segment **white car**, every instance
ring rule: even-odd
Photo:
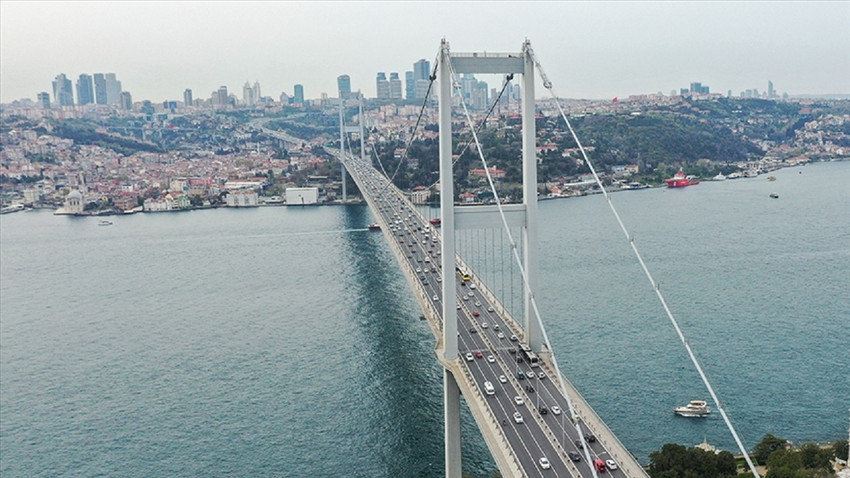
[[[561,413],[561,409],[557,406],[552,406],[550,410],[555,415],[560,415]]]
[[[494,312],[494,308],[491,306],[489,306],[487,310],[490,312]]]
[[[476,285],[473,283],[471,283],[469,287],[471,288],[469,289],[476,289]]]
[[[517,406],[521,406],[524,405],[524,401],[521,396],[516,396],[515,395],[514,400]]]
[[[439,297],[436,295],[434,295],[433,298],[434,301],[439,301]]]
[[[500,375],[499,377],[499,381],[502,383],[507,383],[507,379],[505,375]]]
[[[472,353],[467,353],[465,356],[466,360],[470,362],[474,360]]]
[[[538,372],[537,377],[540,379],[545,379],[546,377],[545,373],[543,372]]]
[[[488,323],[484,322],[481,326],[485,329],[488,328]]]
[[[495,359],[493,355],[490,355],[487,357],[487,361],[490,363],[494,363],[495,361]]]
[[[518,412],[516,412],[513,414],[513,418],[516,423],[523,423],[523,419],[522,415]]]
[[[541,457],[539,460],[539,464],[542,469],[550,469],[550,463],[546,457]]]
[[[605,462],[609,470],[614,470],[618,469],[618,466],[616,462],[610,459]]]
[[[500,331],[497,335],[498,338],[500,339],[504,339],[505,337],[505,335],[501,332]]]

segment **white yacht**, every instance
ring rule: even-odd
[[[681,407],[674,408],[674,413],[684,417],[702,417],[709,414],[710,410],[705,401],[701,400],[693,400],[688,404]]]

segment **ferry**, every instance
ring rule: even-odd
[[[677,187],[682,187],[699,184],[699,180],[691,176],[685,176],[684,172],[681,170],[675,174],[673,178],[666,179],[667,186],[672,188]]]
[[[701,400],[693,400],[688,404],[681,407],[677,407],[673,409],[674,413],[684,417],[703,417],[709,414],[710,410],[705,401]]]
[[[368,230],[372,230],[372,231],[381,229],[380,225],[377,223],[372,223],[367,226]]]
[[[441,226],[441,219],[439,218],[429,219],[429,223],[437,227]]]

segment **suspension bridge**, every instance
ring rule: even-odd
[[[446,477],[461,477],[460,396],[464,398],[503,476],[644,477],[646,472],[561,372],[537,306],[538,270],[538,227],[535,128],[535,71],[539,71],[544,87],[556,96],[528,41],[516,53],[451,53],[447,41],[442,41],[423,108],[434,85],[438,85],[440,218],[425,217],[392,182],[397,171],[390,176],[379,163],[381,172],[366,158],[360,106],[360,126],[345,126],[340,100],[340,161],[372,210],[411,287],[436,338],[435,356],[443,368]],[[452,95],[459,85],[458,74],[505,74],[505,83],[520,75],[522,130],[522,201],[503,205],[478,140],[477,130],[461,95]],[[491,205],[456,206],[453,174],[452,104],[457,97],[473,139],[465,148],[475,146],[495,201]],[[656,293],[714,401],[755,475],[759,477],[676,321],[656,285]],[[649,280],[654,281],[589,160],[584,156]],[[345,152],[346,133],[360,132],[360,157]],[[560,105],[558,109],[580,148],[584,151]]]

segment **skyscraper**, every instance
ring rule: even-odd
[[[48,92],[41,92],[37,94],[38,105],[43,108],[48,109],[50,108],[50,96]]]
[[[95,100],[96,104],[104,105],[107,104],[106,86],[106,82],[104,74],[100,73],[94,73],[94,82]]]
[[[71,80],[67,79],[66,74],[62,73],[55,77],[53,84],[54,97],[56,100],[59,106],[74,105],[72,86]]]
[[[389,83],[384,72],[377,72],[376,82],[377,98],[380,99],[390,99],[390,87]]]
[[[767,92],[768,98],[773,98],[777,95],[775,95],[774,87],[772,81],[769,80],[768,83]]]
[[[295,84],[297,85],[294,85],[294,102],[300,104],[304,104],[304,96],[303,85],[299,84]]]
[[[127,110],[132,110],[132,98],[130,92],[126,91],[120,92],[120,105],[122,109]]]
[[[415,99],[415,80],[413,71],[405,71],[405,99]]]
[[[428,80],[430,76],[430,62],[424,59],[420,59],[419,61],[415,62],[413,66],[414,78],[416,80]]]
[[[346,99],[351,96],[351,84],[349,75],[340,75],[337,79],[340,98]]]
[[[251,107],[256,104],[256,100],[254,96],[254,91],[252,87],[247,80],[243,87],[243,102],[245,106]]]
[[[121,101],[121,90],[122,92],[121,82],[117,80],[115,73],[108,73],[105,75],[106,89],[106,100],[107,104],[119,104]]]
[[[397,72],[391,72],[389,82],[390,95],[390,99],[402,99],[402,83]]]
[[[76,84],[77,94],[77,103],[81,105],[90,104],[94,103],[94,88],[92,78],[90,75],[84,74],[80,74]]]
[[[193,97],[192,90],[188,88],[183,91],[184,106],[189,107],[193,106]]]

